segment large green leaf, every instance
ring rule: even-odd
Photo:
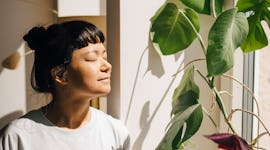
[[[156,13],[152,18],[151,20],[152,24],[150,31],[150,37],[156,50],[160,53],[160,51],[163,55],[167,55],[174,54],[182,50],[183,50],[189,46],[197,36],[196,32],[195,32],[190,24],[191,23],[192,23],[196,30],[199,31],[199,21],[196,12],[191,9],[187,9],[183,10],[179,9],[174,3],[165,3]]]
[[[199,128],[201,124],[203,118],[203,114],[201,105],[200,104],[196,104],[189,107],[184,111],[176,114],[175,115],[171,121],[171,123],[170,127],[166,133],[162,140],[156,149],[157,150],[175,150],[179,148],[183,142],[184,142],[194,134]]]
[[[187,6],[193,9],[197,12],[202,14],[206,14],[210,15],[211,13],[211,6],[212,0],[181,0],[183,4],[184,3]],[[214,0],[215,4],[215,12],[218,14],[222,12],[223,1],[225,0]]]
[[[198,104],[199,93],[199,89],[198,87],[194,82],[194,68],[193,66],[189,68],[188,68],[183,77],[178,87],[175,89],[173,97],[172,106],[173,107],[172,114],[174,114],[174,116],[169,125],[171,125],[165,136],[159,145],[157,149],[160,150],[164,150],[177,149],[186,141],[197,132],[201,124],[203,117],[202,107]]]
[[[194,79],[194,67],[190,67],[185,73],[183,76],[181,81],[177,88],[175,90],[173,95],[172,106],[172,114],[175,114],[179,112],[182,112],[190,106],[198,103],[199,95],[199,89],[197,85],[195,84]]]
[[[206,55],[207,63],[208,74],[211,76],[218,75],[220,75],[228,70],[233,67],[234,63],[233,56],[235,49],[239,47],[244,40],[246,39],[248,32],[248,22],[244,14],[240,12],[238,14],[237,12],[237,8],[233,8],[235,9],[231,9],[227,10],[221,14],[220,14],[210,30],[208,40],[209,41]]]
[[[177,147],[181,146],[181,144],[190,138],[197,132],[201,125],[203,118],[203,111],[201,106],[199,104],[199,107],[193,111],[193,112],[189,118],[187,119],[186,124],[186,128],[184,134],[182,132],[184,131],[179,132],[180,134],[178,135],[185,135],[181,138],[181,142],[178,142],[178,146]],[[192,107],[191,105],[190,107]],[[177,140],[176,141],[177,143]]]
[[[237,4],[238,10],[238,11],[243,12],[250,12],[247,14],[250,14],[248,18],[249,26],[249,32],[248,36],[244,42],[242,43],[241,48],[244,53],[247,53],[256,50],[260,49],[268,45],[268,40],[264,31],[261,24],[261,21],[264,20],[268,23],[268,26],[270,26],[270,20],[269,22],[270,16],[270,12],[268,8],[270,7],[270,0],[239,0]]]

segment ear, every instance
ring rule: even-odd
[[[68,80],[67,74],[67,70],[63,67],[61,66],[57,66],[51,69],[51,73],[53,80],[57,83],[62,85],[66,85]]]

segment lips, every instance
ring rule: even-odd
[[[103,77],[99,79],[97,80],[99,81],[103,81],[110,80],[110,76],[105,76],[107,77]]]

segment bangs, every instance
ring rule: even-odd
[[[104,43],[105,39],[105,38],[102,32],[94,25],[88,22],[78,21],[72,21],[64,23],[63,24],[63,25],[67,30],[69,34],[70,40],[68,45],[69,49],[69,50],[73,50],[82,48],[88,46],[89,43],[95,44],[96,43]]]
[[[103,34],[102,32],[98,30],[93,30],[95,31],[89,30],[88,28],[84,28],[86,29],[80,34],[79,35],[75,42],[75,45],[79,45],[75,47],[79,49],[87,46],[88,46],[89,43],[95,44],[98,43],[104,43],[105,39]]]

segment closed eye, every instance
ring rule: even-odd
[[[85,61],[92,62],[96,61],[98,59],[85,59]]]
[[[89,52],[91,53],[87,53],[86,57],[85,55],[85,60],[88,61],[94,61],[98,59],[98,56],[96,52]]]

